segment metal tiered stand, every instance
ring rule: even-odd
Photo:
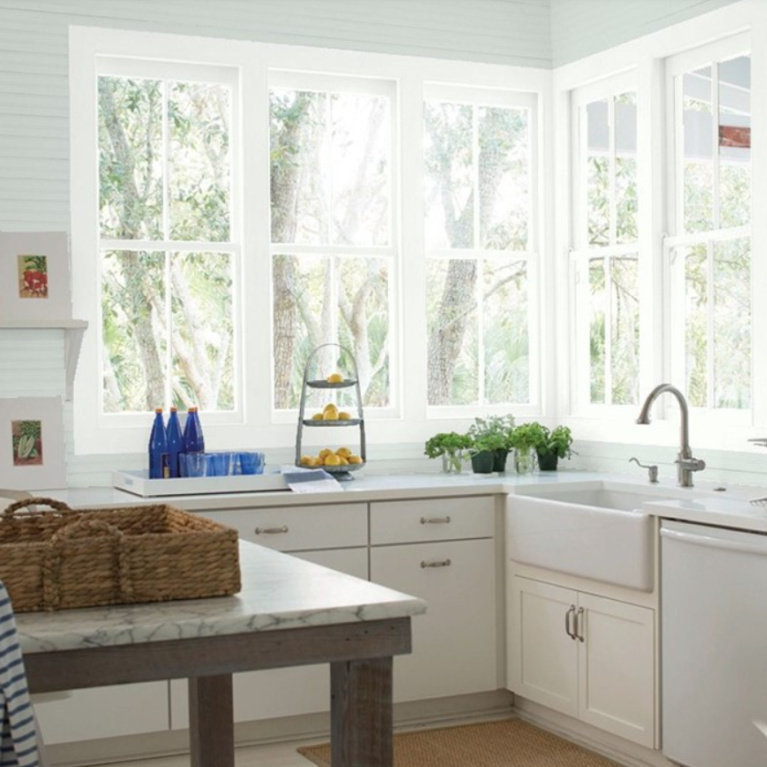
[[[349,350],[337,343],[327,343],[319,346],[310,353],[305,365],[299,411],[296,443],[295,464],[301,466],[303,431],[304,427],[315,428],[337,428],[358,427],[359,431],[361,463],[336,466],[324,465],[320,467],[332,475],[339,482],[353,479],[351,473],[363,467],[366,463],[366,451],[365,428],[358,371],[355,357]],[[356,403],[357,417],[344,420],[319,420],[305,417],[307,394],[310,389],[331,390],[348,389],[354,387],[356,395]],[[349,356],[353,370],[353,379],[346,378],[340,382],[331,382],[321,378],[310,378],[317,353],[328,347],[335,347]]]

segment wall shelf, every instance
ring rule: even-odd
[[[6,320],[0,319],[0,330],[34,330],[57,329],[65,330],[65,355],[66,383],[65,400],[72,401],[74,378],[80,353],[84,333],[88,326],[87,320]]]

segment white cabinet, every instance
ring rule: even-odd
[[[34,707],[40,726],[44,741],[50,745],[127,735],[141,734],[169,730],[168,705],[168,682],[151,682],[146,683],[76,690],[68,693],[33,696]]]
[[[367,521],[367,503],[338,505],[247,509],[206,513],[210,519],[237,528],[241,538],[288,552],[297,557],[364,579],[368,578]],[[329,665],[321,665],[275,669],[236,674],[233,681],[235,722],[242,722],[325,711],[329,710]],[[186,729],[189,723],[186,680],[174,680],[171,684],[171,723],[173,729]],[[350,548],[326,548],[334,545],[348,546]]]
[[[371,503],[371,581],[426,599],[427,613],[412,620],[413,653],[394,659],[394,701],[414,700],[497,690],[496,561],[493,535],[495,520],[495,499],[488,497]]]
[[[510,578],[507,621],[509,642],[508,664],[510,689],[518,695],[574,717],[604,730],[651,748],[654,741],[654,660],[655,650],[654,611],[648,608],[514,575]]]

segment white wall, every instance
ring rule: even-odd
[[[557,67],[637,38],[732,3],[737,0],[551,0],[551,31],[552,65]]]

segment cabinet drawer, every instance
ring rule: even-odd
[[[425,500],[379,502],[371,503],[371,545],[457,539],[493,537],[495,525],[495,496],[490,496],[459,498],[444,498]]]
[[[367,545],[367,505],[363,503],[341,505],[262,508],[205,512],[207,516],[214,521],[237,528],[240,538],[283,551],[311,549],[338,548]]]

